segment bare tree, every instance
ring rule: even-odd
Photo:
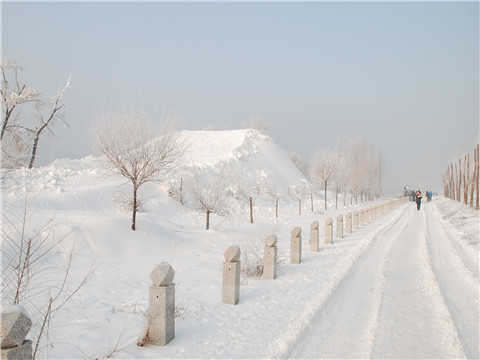
[[[194,167],[192,176],[189,182],[189,187],[198,210],[199,210],[206,214],[206,230],[209,230],[210,226],[210,214],[215,214],[223,216],[228,215],[226,200],[227,200],[225,190],[227,181],[224,174],[221,170],[222,169],[216,170],[211,169],[210,171],[202,170]]]
[[[327,210],[327,190],[329,182],[333,179],[338,166],[338,155],[336,152],[332,152],[328,150],[319,150],[314,154],[310,171],[310,177],[313,183],[324,187],[325,203],[325,210]]]
[[[2,171],[5,175],[8,171],[27,164],[27,154],[30,148],[28,167],[33,168],[41,135],[48,129],[52,133],[51,129],[57,119],[62,120],[66,125],[65,118],[63,96],[65,91],[70,85],[70,77],[62,90],[57,89],[57,95],[48,99],[47,101],[43,101],[41,93],[26,85],[21,79],[20,74],[23,70],[15,61],[7,60],[0,65],[1,75],[1,95],[3,110],[0,134],[0,139],[2,150]],[[36,125],[33,119],[38,117],[41,123]],[[24,112],[20,113],[19,108],[21,104]],[[35,116],[35,109],[38,114]]]
[[[464,189],[464,204],[467,205],[468,205],[468,191],[469,171],[469,154],[468,157],[468,163],[467,160],[467,155],[465,155],[464,160],[464,173],[463,177]]]
[[[266,196],[271,199],[274,200],[275,204],[275,217],[278,218],[278,206],[279,198],[284,196],[283,195],[281,191],[279,192],[277,188],[277,186],[274,182],[274,184],[267,184],[265,187],[265,191],[264,191]]]
[[[6,59],[0,66],[1,76],[1,89],[0,89],[3,113],[1,122],[0,141],[2,151],[1,158],[2,177],[9,171],[24,165],[28,149],[27,140],[29,133],[29,128],[22,120],[20,116],[19,107],[28,107],[28,104],[32,105],[36,105],[40,103],[40,92],[26,85],[21,79],[20,74],[23,70],[15,61]]]
[[[474,151],[473,166],[472,176],[470,192],[470,207],[473,207],[474,192],[475,188],[476,172],[476,151]],[[446,183],[445,188],[447,185]]]
[[[479,192],[479,186],[480,166],[480,145],[478,144],[477,143],[476,150],[476,172],[475,179],[476,199],[476,205],[475,207],[478,211],[480,207],[479,204],[479,197],[480,199]]]
[[[37,150],[40,137],[44,130],[49,129],[54,123],[58,119],[62,121],[66,124],[65,119],[65,113],[64,111],[65,107],[63,99],[64,92],[70,85],[70,76],[64,88],[60,90],[57,87],[57,95],[49,99],[50,108],[46,116],[46,118],[39,109],[41,125],[38,127],[36,127],[32,130],[33,134],[33,142],[32,151],[29,164],[29,169],[32,169],[36,156]]]
[[[24,196],[21,204],[4,204],[10,210],[2,212],[2,228],[1,232],[2,240],[1,252],[2,262],[1,285],[2,302],[6,304],[27,306],[33,316],[33,323],[32,334],[35,340],[35,346],[32,359],[39,357],[42,349],[48,350],[52,345],[48,333],[56,315],[64,306],[83,286],[93,275],[94,263],[87,269],[83,278],[75,284],[71,279],[70,274],[75,254],[74,245],[66,252],[62,245],[69,239],[69,233],[59,236],[58,225],[54,224],[53,218],[46,221],[42,226],[33,228],[30,221],[32,214],[28,196],[27,183],[24,187]],[[55,259],[64,259],[67,254],[68,260],[65,266],[51,266]],[[42,358],[49,357],[42,354]]]
[[[383,167],[383,161],[380,150],[376,147],[374,143],[370,142],[363,138],[353,138],[347,142],[345,151],[347,158],[348,176],[350,180],[350,189],[355,197],[361,196],[367,198],[367,196],[375,195],[376,196],[381,194],[381,182]]]
[[[12,132],[16,133],[23,127],[15,122],[16,118],[13,113],[19,105],[27,103],[37,103],[40,99],[40,92],[38,92],[34,89],[27,86],[21,79],[19,73],[23,71],[20,65],[16,61],[10,60],[6,60],[0,65],[0,69],[2,77],[1,94],[4,113],[2,120],[0,135],[0,140],[3,140],[8,132]]]
[[[94,144],[103,155],[110,166],[109,170],[114,174],[120,175],[127,179],[133,185],[132,208],[132,230],[136,230],[136,216],[139,204],[138,199],[139,188],[145,183],[159,180],[162,175],[167,170],[177,166],[187,149],[184,139],[179,132],[175,130],[174,125],[178,119],[176,114],[170,113],[163,116],[162,125],[157,129],[149,123],[143,110],[135,111],[129,110],[124,106],[115,111],[104,112],[93,129]]]
[[[308,185],[306,181],[302,179],[302,183],[297,185],[293,185],[289,187],[289,193],[294,199],[298,201],[298,214],[301,215],[302,203],[303,199],[305,198],[308,191]]]

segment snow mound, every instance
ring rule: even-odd
[[[182,170],[186,172],[191,172],[192,167],[201,168],[221,168],[224,175],[234,179],[242,177],[244,185],[251,186],[267,183],[282,188],[302,183],[304,177],[288,156],[285,151],[278,146],[270,136],[265,135],[254,129],[246,129],[242,130],[208,131],[183,131],[182,133],[189,148],[186,158],[186,164]]]

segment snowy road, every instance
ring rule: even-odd
[[[479,358],[478,264],[465,252],[434,205],[430,203],[419,212],[412,206],[404,206],[398,214],[398,218],[387,223],[332,293],[308,328],[287,355],[291,358]]]

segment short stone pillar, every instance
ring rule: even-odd
[[[293,264],[300,264],[301,262],[302,238],[301,240],[301,228],[299,227],[295,227],[291,232],[291,249],[290,262]]]
[[[148,319],[148,331],[147,340],[148,344],[163,346],[168,344],[175,336],[175,284],[172,282],[175,274],[173,269],[168,263],[164,262],[154,268],[150,275],[153,285],[150,285]]]
[[[339,215],[337,216],[336,227],[336,237],[339,238],[343,238],[343,215]]]
[[[325,243],[328,244],[332,244],[333,242],[333,219],[330,217],[325,220]]]
[[[276,279],[276,270],[277,248],[277,239],[276,235],[271,235],[266,238],[265,242],[264,255],[264,260],[263,277],[266,279]]]
[[[318,252],[319,250],[319,225],[318,221],[315,221],[311,223],[310,240],[310,250],[313,252]]]
[[[15,307],[10,311],[2,312],[1,317],[1,359],[18,360],[28,360],[32,359],[32,340],[26,340],[26,337],[32,326],[32,322],[21,307]]]
[[[241,252],[239,246],[231,246],[224,252],[225,260],[223,264],[223,273],[222,296],[222,301],[225,303],[235,305],[238,303],[239,299],[240,277],[240,271],[241,267],[240,260],[240,256]]]
[[[364,209],[361,209],[359,212],[359,226],[363,226],[364,224],[364,216],[365,214]]]
[[[346,217],[345,225],[345,229],[346,233],[352,233],[352,214],[351,212],[347,212]]]
[[[358,211],[354,211],[353,214],[353,230],[358,230],[359,226],[359,213]]]
[[[369,223],[371,220],[371,212],[369,208],[368,208],[366,209],[365,210],[365,214],[364,221],[365,223]]]

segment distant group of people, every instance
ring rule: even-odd
[[[422,198],[422,194],[420,190],[417,190],[415,197],[415,199],[417,206],[417,210],[420,210]],[[433,195],[432,191],[426,191],[427,202],[430,202],[432,199],[432,195]]]
[[[432,195],[433,195],[432,191],[426,191],[427,202],[430,202],[432,199]]]

